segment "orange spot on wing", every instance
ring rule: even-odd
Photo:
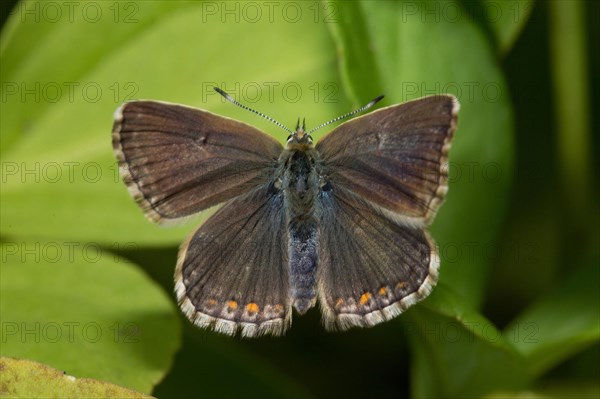
[[[387,291],[388,291],[386,287],[381,287],[378,292],[380,296],[385,296],[387,295]]]
[[[275,311],[278,313],[283,313],[284,309],[283,305],[279,304],[276,304],[274,307]]]
[[[339,298],[336,302],[334,306],[334,308],[339,309],[342,305],[343,307],[344,301],[342,298]]]
[[[210,299],[206,301],[207,305],[210,306],[215,306],[217,302],[215,299]]]
[[[259,306],[255,303],[250,303],[246,305],[246,308],[249,313],[257,313],[259,310]]]
[[[363,305],[367,303],[371,298],[372,296],[370,292],[366,292],[361,296],[359,301],[361,305]]]
[[[236,310],[238,306],[237,302],[232,300],[228,301],[228,307],[232,310]]]
[[[405,288],[406,284],[405,282],[399,282],[396,286],[396,288],[401,289]]]

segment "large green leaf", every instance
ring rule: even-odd
[[[600,338],[600,293],[598,289],[598,281],[600,281],[600,270],[595,262],[591,262],[577,271],[560,285],[555,291],[542,298],[511,323],[504,333],[505,339],[514,340],[516,349],[526,357],[528,362],[529,372],[534,378],[586,347],[598,342]]]
[[[2,34],[2,86],[17,92],[4,91],[2,130],[2,206],[0,214],[0,233],[6,237],[38,237],[111,243],[134,240],[138,243],[177,243],[193,226],[164,230],[146,221],[120,181],[111,147],[112,114],[122,101],[133,98],[152,98],[198,106],[254,124],[283,141],[287,134],[272,124],[225,102],[211,87],[218,84],[239,100],[274,117],[287,125],[295,124],[296,117],[306,115],[309,127],[348,110],[335,75],[335,56],[327,30],[312,3],[296,3],[270,11],[257,3],[249,6],[238,3],[236,7],[244,7],[237,16],[226,13],[224,3],[172,2],[109,3],[100,1],[92,6],[100,8],[102,17],[97,23],[89,23],[79,11],[72,21],[66,17],[50,22],[38,22],[15,13]],[[121,11],[117,19],[115,7]]]
[[[106,398],[111,397],[141,399],[151,397],[115,385],[92,379],[78,379],[63,372],[36,362],[22,359],[17,359],[2,357],[0,361],[0,375],[2,383],[0,387],[0,397],[5,398],[40,398],[44,397],[79,398]]]
[[[2,341],[0,355],[35,360],[80,377],[87,377],[106,381],[147,393],[162,379],[172,362],[173,356],[180,343],[180,325],[174,305],[168,296],[139,269],[98,246],[73,242],[4,242],[1,247],[2,253],[0,311],[2,318]]]
[[[476,397],[501,389],[520,389],[528,381],[524,359],[502,335],[492,323],[470,308],[469,304],[445,285],[441,283],[427,300],[417,309],[408,313],[404,322],[413,353],[413,364],[412,385],[413,397]]]

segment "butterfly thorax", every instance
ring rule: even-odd
[[[316,197],[318,188],[318,177],[315,168],[315,162],[314,155],[316,151],[313,149],[308,151],[298,150],[286,150],[282,155],[286,157],[285,168],[282,181],[282,188],[290,205],[291,216],[303,218],[313,213],[314,201]]]
[[[315,159],[317,156],[317,152],[314,148],[311,136],[305,133],[304,127],[300,127],[299,123],[294,133],[288,137],[285,150],[282,153],[279,159],[279,163],[283,166],[283,176],[281,176],[281,187],[284,191],[290,208],[292,218],[305,218],[310,216],[313,212],[314,200],[316,196],[318,188],[318,180],[315,169]]]

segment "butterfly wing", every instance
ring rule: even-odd
[[[325,178],[335,186],[342,186],[367,199],[374,205],[391,212],[390,216],[413,225],[426,225],[432,220],[447,191],[447,156],[457,121],[458,101],[449,95],[427,97],[405,103],[384,108],[351,120],[339,126],[317,143],[316,148],[322,157]]]
[[[283,194],[270,183],[228,202],[212,216],[182,245],[175,275],[177,296],[181,307],[188,318],[198,326],[211,328],[219,332],[232,335],[239,329],[242,335],[250,337],[266,334],[280,335],[289,327],[291,320],[291,301],[289,293],[289,280],[286,225]]]
[[[320,171],[323,181],[318,200],[321,214],[318,286],[319,298],[326,327],[330,329],[371,326],[393,318],[428,295],[437,281],[440,262],[436,246],[425,229],[434,216],[447,190],[447,156],[457,121],[458,103],[453,96],[435,96],[385,108],[355,119],[341,125],[321,140],[316,147],[321,156]]]
[[[235,197],[271,180],[282,148],[277,141],[252,126],[205,111],[179,105],[153,101],[135,101],[123,104],[116,112],[113,130],[113,147],[118,160],[121,174],[130,191],[149,219],[160,223],[189,216],[202,210]]]
[[[321,192],[319,196],[322,223],[320,233],[318,284],[319,299],[326,328],[343,330],[353,327],[371,326],[393,318],[418,301],[426,297],[437,282],[439,259],[434,243],[423,229],[400,224],[374,209],[372,205],[346,189],[334,186],[330,190]]]

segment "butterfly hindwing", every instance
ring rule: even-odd
[[[319,298],[325,325],[328,329],[346,329],[352,327],[368,327],[393,318],[418,301],[426,297],[437,282],[439,259],[435,245],[425,230],[401,224],[381,213],[369,203],[344,188],[331,185],[321,192],[318,199],[321,211],[318,286]]]
[[[116,112],[113,130],[113,147],[118,161],[121,174],[131,193],[148,217],[155,222],[164,222],[185,217],[249,191],[270,180],[282,147],[277,141],[252,126],[202,110],[184,106],[154,101],[134,101],[123,104]]]
[[[449,95],[427,97],[401,104],[383,108],[344,123],[320,140],[316,146],[321,156],[328,180],[365,198],[375,205],[392,212],[397,219],[416,225],[426,225],[432,220],[447,191],[447,156],[457,121],[458,103],[454,97]]]
[[[266,334],[281,335],[291,323],[291,302],[289,292],[289,279],[286,226],[283,194],[271,184],[267,184],[228,202],[205,222],[182,246],[175,275],[177,296],[181,307],[190,320],[200,327],[209,327],[219,332],[232,335],[239,330],[243,336],[256,336]]]

